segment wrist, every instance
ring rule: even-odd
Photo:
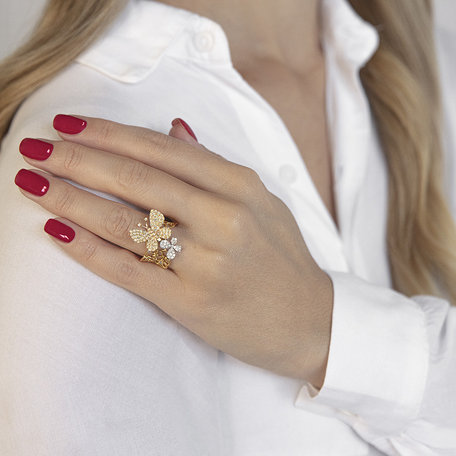
[[[329,351],[331,334],[333,303],[334,295],[332,282],[330,278],[322,269],[321,273],[316,285],[312,290],[311,304],[307,308],[313,311],[311,320],[312,326],[309,330],[307,348],[300,353],[302,357],[301,362],[305,363],[300,377],[310,383],[318,390],[323,386],[329,357]]]

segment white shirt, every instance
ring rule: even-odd
[[[429,296],[406,297],[392,290],[386,250],[387,172],[366,97],[357,73],[379,46],[376,28],[363,21],[345,0],[322,0],[322,36],[327,69],[327,105],[340,231],[335,226],[312,181],[297,146],[279,115],[232,67],[228,40],[220,25],[206,17],[154,1],[133,0],[110,31],[75,62],[32,95],[19,109],[0,152],[1,226],[0,301],[0,454],[7,456],[60,455],[286,456],[437,455],[456,455],[456,313],[445,300]],[[92,274],[46,238],[42,228],[50,213],[23,197],[12,182],[18,169],[26,167],[17,149],[22,137],[58,138],[50,125],[56,113],[84,114],[145,126],[167,134],[174,116],[186,119],[203,145],[228,159],[254,168],[271,191],[280,196],[292,211],[313,257],[332,279],[335,293],[329,360],[325,382],[319,394],[303,381],[289,378],[244,363],[208,345],[149,302]],[[456,215],[455,186],[456,108],[449,91],[456,75],[453,40],[447,30],[438,35],[445,95],[448,195]]]

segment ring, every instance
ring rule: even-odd
[[[146,242],[147,253],[139,260],[145,262],[151,262],[160,266],[164,269],[168,268],[172,259],[174,259],[177,253],[181,252],[182,248],[178,243],[177,237],[171,237],[171,229],[177,225],[177,222],[166,220],[164,215],[159,210],[151,209],[149,216],[144,218],[145,224],[138,223],[139,229],[130,230],[130,236],[134,242],[139,243]]]

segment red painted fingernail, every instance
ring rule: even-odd
[[[20,153],[25,156],[33,159],[40,160],[46,160],[51,154],[53,150],[53,146],[52,144],[36,139],[26,138],[21,141],[19,148]]]
[[[49,234],[61,241],[68,243],[72,241],[75,236],[75,232],[72,228],[56,219],[49,219],[46,223],[44,227],[44,231]]]
[[[42,176],[34,172],[25,169],[21,169],[17,174],[15,178],[15,184],[24,190],[33,194],[37,196],[42,196],[48,191],[49,187],[49,181]]]
[[[196,136],[193,131],[190,127],[184,120],[180,118],[177,118],[172,121],[172,125],[175,126],[179,121],[182,125],[193,138],[197,141],[198,141]]]
[[[63,133],[72,134],[77,134],[81,132],[86,128],[87,124],[85,120],[72,116],[59,114],[55,116],[53,123],[54,128],[59,131]]]

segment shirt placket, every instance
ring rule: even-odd
[[[193,37],[189,45],[193,56],[203,60],[210,65],[226,62],[225,70],[217,73],[221,87],[230,100],[244,130],[244,134],[253,150],[251,163],[247,163],[259,173],[268,188],[285,202],[292,212],[299,226],[310,252],[321,268],[351,272],[349,255],[356,243],[353,234],[353,219],[355,215],[357,195],[360,189],[366,166],[370,117],[366,113],[367,107],[357,73],[357,67],[365,50],[361,49],[356,56],[356,49],[347,49],[354,46],[358,37],[351,35],[344,45],[334,41],[334,30],[323,35],[327,49],[325,55],[327,72],[328,124],[333,158],[331,162],[338,217],[340,227],[339,231],[319,194],[295,141],[284,122],[277,112],[242,76],[232,65],[228,41],[223,29],[215,22],[197,15],[192,25]],[[334,66],[346,64],[350,64],[348,77],[340,67],[337,75],[334,71]],[[347,29],[347,24],[339,24],[338,31]]]
[[[340,237],[344,247],[344,255],[348,264],[348,272],[363,274],[365,267],[365,254],[360,247],[355,228],[356,218],[363,216],[358,206],[360,192],[363,190],[369,157],[373,152],[375,143],[372,118],[368,100],[360,79],[359,71],[373,54],[378,44],[378,35],[371,25],[365,23],[343,2],[335,4],[330,0],[325,0],[322,5],[324,12],[322,39],[327,71],[327,113],[333,159],[334,189],[339,218]]]
[[[231,83],[227,88],[227,92],[244,128],[244,132],[261,163],[256,166],[260,174],[262,168],[266,180],[278,193],[291,210],[300,228],[307,245],[313,257],[321,267],[347,271],[347,265],[343,251],[343,246],[336,226],[318,192],[297,146],[284,122],[275,109],[254,89],[248,84],[236,69],[233,67],[230,75]]]

